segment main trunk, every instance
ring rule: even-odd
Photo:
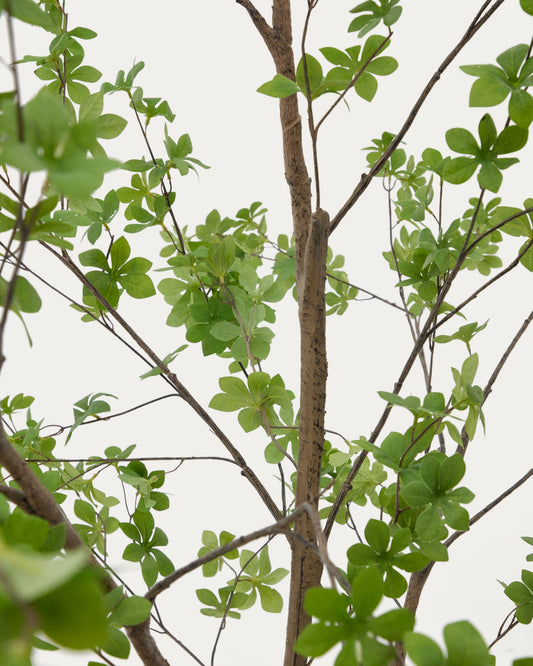
[[[296,507],[307,501],[316,510],[320,488],[320,474],[324,435],[324,420],[327,368],[325,338],[325,273],[329,219],[325,211],[319,210],[312,214],[311,184],[302,148],[302,126],[296,94],[280,100],[280,110],[285,176],[290,193],[294,236],[301,348],[300,421],[296,500]],[[292,556],[290,590],[284,666],[302,666],[307,659],[294,655],[294,644],[299,634],[311,620],[302,607],[307,589],[320,584],[322,563],[316,552],[316,540],[309,514],[303,513],[295,520]],[[292,45],[291,0],[273,0],[271,27],[250,0],[235,0],[246,9],[272,55],[278,73],[295,81],[295,65]]]
[[[329,216],[319,209],[312,217],[303,258],[303,269],[298,286],[301,357],[299,450],[296,495],[296,507],[306,502],[318,510],[318,496],[320,489],[320,471],[323,450],[327,368],[325,337],[325,299],[324,292]],[[288,617],[284,666],[304,666],[306,659],[294,654],[294,644],[298,635],[311,620],[303,608],[305,593],[311,587],[319,585],[322,572],[322,563],[315,548],[316,540],[310,516],[305,512],[296,519],[294,532],[297,536],[292,545],[291,575]]]

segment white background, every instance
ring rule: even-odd
[[[148,4],[137,0],[69,0],[69,28],[81,25],[94,29],[99,37],[86,45],[86,63],[103,71],[102,81],[114,81],[116,72],[142,59],[147,65],[137,80],[145,95],[166,98],[177,117],[170,136],[190,132],[196,156],[213,168],[174,182],[178,222],[195,227],[213,207],[226,216],[260,199],[269,210],[270,236],[291,232],[290,208],[284,179],[277,102],[254,91],[275,73],[269,55],[244,10],[231,0],[162,1]],[[7,359],[0,387],[1,396],[21,391],[38,397],[31,413],[48,424],[66,425],[72,421],[72,403],[91,392],[104,391],[120,396],[111,406],[117,412],[168,392],[159,379],[137,380],[146,367],[95,324],[83,324],[64,300],[41,289],[45,304],[40,314],[27,317],[35,345],[29,350],[19,321],[11,319],[6,347]],[[361,149],[384,131],[397,131],[430,76],[464,31],[482,2],[409,0],[387,53],[399,59],[400,69],[390,77],[380,78],[379,91],[372,105],[350,94],[350,114],[343,105],[322,131],[319,146],[322,169],[322,204],[333,216],[358,181],[366,163]],[[470,619],[490,642],[511,606],[497,580],[518,580],[529,548],[518,537],[531,534],[531,488],[523,487],[450,548],[450,562],[436,566],[423,594],[416,629],[428,633],[442,645],[442,626],[458,619]],[[374,300],[354,303],[343,317],[328,319],[329,377],[327,427],[351,439],[370,434],[384,405],[375,391],[391,389],[411,348],[406,322],[400,313]],[[167,477],[172,509],[160,519],[172,542],[166,550],[178,568],[196,556],[203,528],[242,534],[271,522],[271,517],[234,466],[216,462],[187,463]],[[486,406],[488,434],[478,433],[467,454],[468,471],[464,481],[477,495],[469,509],[472,516],[531,467],[531,335],[526,335],[510,360]],[[506,48],[530,40],[533,20],[520,11],[517,0],[508,0],[447,72],[424,107],[406,141],[406,150],[418,157],[427,145],[445,150],[444,132],[459,125],[474,130],[484,110],[467,108],[471,79],[457,69],[459,64],[489,63]],[[137,444],[136,455],[226,455],[220,444],[184,403],[173,397],[123,419],[80,428],[65,450],[58,446],[55,455],[79,457],[103,453],[105,446]],[[346,269],[353,283],[393,299],[396,278],[380,255],[388,243],[387,197],[377,181],[332,236],[332,248],[346,256]],[[478,383],[483,386],[517,328],[531,310],[531,276],[522,267],[473,304],[467,313],[467,321],[491,322],[473,345],[481,357]],[[282,663],[285,617],[252,610],[239,621],[229,621],[217,651],[215,664],[264,666]],[[192,575],[161,596],[159,605],[169,629],[208,665],[218,621],[200,616],[195,587],[221,587],[231,576],[215,581]],[[184,332],[164,326],[169,309],[159,296],[139,303],[124,298],[123,314],[162,357],[184,342]],[[356,42],[346,31],[355,2],[321,0],[311,23],[308,51],[316,55],[321,46],[345,48]],[[273,353],[263,368],[272,375],[281,372],[288,387],[296,389],[298,376],[296,310],[289,298],[280,305]],[[171,367],[203,405],[218,391],[217,377],[227,373],[225,363],[191,346]],[[264,464],[262,437],[245,435],[235,423],[234,414],[213,414],[278,499],[275,469]],[[146,155],[125,96],[113,95],[105,108],[129,117],[130,125],[109,153],[123,159]],[[530,147],[522,165],[510,169],[500,194],[505,204],[520,206],[527,196],[532,196]],[[531,627],[519,627],[495,647],[498,666],[509,666],[514,658],[532,654]],[[30,252],[28,262],[78,299],[81,291],[64,270],[40,252]],[[458,342],[442,348],[434,389],[446,392],[451,388],[450,364],[460,367],[466,352]],[[477,189],[473,181],[462,189],[448,186],[444,217],[447,224],[460,215]],[[37,30],[17,28],[17,55],[46,53],[46,42]],[[112,535],[109,548],[114,561],[141,595],[145,590],[133,567],[120,560],[121,538]],[[161,267],[156,232],[128,238],[134,247]],[[353,536],[336,526],[331,541],[331,557],[342,567]],[[86,663],[90,656],[39,653],[34,662],[40,666]],[[171,664],[194,664],[176,644],[162,639],[162,650]],[[163,156],[161,119],[154,120],[148,129],[156,154]],[[280,539],[272,549],[273,567],[288,566],[288,548]],[[462,287],[448,296],[455,303],[481,279],[468,274]],[[24,91],[26,101],[39,88],[27,64]],[[405,392],[423,393],[420,371],[416,369]],[[300,35],[304,1],[295,4],[295,35]],[[111,175],[112,186],[127,185],[126,172]],[[490,112],[502,128],[506,111],[501,107]],[[353,511],[360,530],[370,513]],[[2,57],[7,58],[5,26],[1,21]],[[0,70],[4,90],[10,85],[6,68]],[[256,4],[269,17],[270,1]],[[315,663],[333,664],[333,653]]]

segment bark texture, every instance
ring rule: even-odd
[[[326,263],[329,216],[320,209],[312,217],[304,254],[303,269],[298,287],[299,313],[301,337],[300,425],[296,496],[296,507],[306,502],[317,508],[320,489],[320,474],[324,440],[324,423],[326,392],[327,364],[325,338],[325,293]],[[285,666],[303,666],[306,662],[305,658],[294,654],[294,644],[298,635],[311,620],[303,606],[306,590],[320,584],[323,564],[315,548],[316,537],[309,513],[303,513],[296,519],[294,532],[297,536],[292,546],[292,553],[289,610],[286,639]]]
[[[296,508],[305,502],[317,508],[320,486],[320,472],[323,447],[327,368],[325,336],[325,273],[329,219],[327,213],[319,209],[312,215],[311,184],[304,156],[302,141],[302,126],[296,94],[280,100],[280,114],[285,174],[290,194],[295,243],[296,279],[299,312],[301,357],[300,413],[299,451],[297,475]],[[307,659],[294,654],[294,645],[297,637],[310,620],[303,607],[306,592],[311,587],[319,585],[323,567],[316,548],[316,540],[311,520],[307,512],[298,517],[295,523],[292,551],[291,576],[284,666],[303,666]],[[236,0],[247,12],[270,52],[277,72],[295,81],[295,61],[292,45],[291,0],[273,0],[271,26],[250,0]]]

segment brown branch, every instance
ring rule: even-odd
[[[145,341],[93,286],[80,269],[66,253],[60,254],[48,245],[42,244],[64,264],[95,297],[108,313],[129,335],[152,362],[157,367],[161,370],[163,376],[177,392],[180,397],[193,409],[220,441],[241,468],[241,473],[253,486],[275,519],[281,518],[281,513],[273,499],[265,487],[253,471],[247,464],[245,459],[208,413],[155,352],[151,348]]]
[[[204,565],[224,555],[253,541],[263,537],[285,532],[291,523],[293,523],[298,516],[307,511],[307,505],[301,505],[288,516],[280,520],[273,524],[237,538],[197,559],[190,562],[159,581],[149,589],[145,595],[147,599],[153,602],[159,594],[166,590],[175,582],[187,574]]]
[[[323,226],[329,223],[329,216],[320,209],[312,216],[310,180],[303,151],[301,118],[299,114],[297,96],[293,94],[279,101],[285,174],[290,194],[295,245],[295,273],[300,322],[301,372],[299,454],[297,477],[296,505],[308,501],[317,503],[324,436],[324,420],[326,371],[325,329],[325,267],[327,247],[327,230]],[[322,564],[318,556],[302,544],[316,542],[312,524],[308,514],[298,516],[295,526],[295,538],[292,544],[291,576],[284,666],[304,666],[306,658],[294,654],[294,644],[299,633],[311,620],[302,607],[306,589],[320,583]],[[274,0],[272,12],[272,29],[249,0],[237,0],[248,12],[272,56],[277,73],[296,81],[292,38],[291,1],[287,0]]]
[[[483,391],[483,402],[481,403],[483,406],[492,391],[493,386],[514,348],[533,320],[533,310],[523,323],[502,355],[491,375]],[[456,452],[463,456],[465,455],[469,442],[469,438],[466,432],[466,428],[463,426],[461,434],[462,444],[457,447]]]
[[[297,478],[296,487],[296,506],[307,502],[317,507],[320,490],[320,477],[324,440],[324,421],[326,394],[327,364],[325,328],[325,278],[329,216],[321,209],[314,214],[307,241],[304,263],[303,278],[299,292],[299,313],[301,338],[300,401],[300,423]],[[314,542],[315,531],[310,514],[302,514],[296,522],[294,531],[305,541],[295,540],[292,552],[291,577],[289,597],[289,618],[287,632],[287,649],[285,657],[285,666],[300,666],[300,658],[291,653],[294,642],[303,629],[312,620],[303,607],[304,595],[309,588],[319,585],[322,572],[322,563],[315,553],[305,546],[305,542]]]
[[[36,512],[28,501],[24,493],[17,489],[0,483],[0,494],[6,497],[6,499],[16,505],[20,508],[26,513],[32,515],[36,515]]]
[[[0,420],[0,465],[10,473],[19,486],[34,514],[43,518],[53,525],[63,523],[66,529],[65,549],[83,548],[87,553],[89,563],[93,566],[103,569],[84,544],[80,536],[56,502],[51,492],[45,487],[26,462],[11,445]],[[126,628],[128,635],[140,658],[146,666],[170,666],[159,650],[150,632],[148,620],[142,624]],[[116,589],[116,585],[112,578],[106,573],[102,580],[106,590]]]
[[[403,125],[385,152],[373,165],[369,172],[362,175],[358,184],[343,206],[332,220],[329,233],[333,232],[367,188],[371,180],[376,176],[398,146],[410,128],[424,103],[443,73],[459,53],[483,25],[506,0],[497,0],[491,8],[487,9],[492,0],[487,0],[480,9],[462,37],[454,48],[443,61],[431,78],[415,103]]]
[[[342,573],[331,561],[327,552],[327,546],[321,530],[319,518],[316,509],[312,504],[305,502],[294,510],[290,515],[283,518],[275,523],[242,536],[238,537],[231,541],[190,562],[159,581],[146,592],[145,597],[153,603],[157,596],[170,587],[173,583],[194,570],[222,556],[251,542],[264,537],[284,533],[292,534],[288,528],[293,523],[304,513],[310,516],[312,523],[316,529],[316,538],[319,544],[318,552],[330,575],[333,586],[337,580],[345,590],[351,590],[350,585]],[[309,542],[305,545],[314,550],[313,545]]]
[[[432,561],[422,570],[414,573],[411,577],[404,606],[416,614],[416,612],[423,588],[432,569],[436,562]],[[533,476],[533,469],[530,469],[527,473],[474,516],[469,523],[470,527],[476,523],[527,481],[527,480]],[[447,548],[461,536],[467,532],[464,531],[456,531],[443,543]]]
[[[274,32],[272,28],[250,0],[236,0],[237,3],[247,10],[254,25],[263,39],[272,54],[273,45],[275,40]]]

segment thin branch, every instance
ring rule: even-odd
[[[53,525],[63,523],[66,529],[65,548],[69,549],[80,548],[88,552],[88,561],[96,567],[100,567],[97,561],[86,547],[78,533],[56,502],[52,494],[36,476],[29,465],[18,453],[9,442],[0,419],[0,463],[12,476],[19,486],[35,513]],[[170,666],[164,658],[149,631],[149,621],[127,628],[128,635],[143,663],[152,666]],[[115,589],[116,585],[110,575],[104,575],[103,584],[109,590]]]
[[[266,488],[246,462],[242,455],[208,413],[163,361],[144,340],[95,288],[69,256],[58,253],[51,247],[44,244],[47,249],[67,267],[104,307],[106,311],[128,334],[150,359],[154,365],[162,371],[163,378],[171,384],[178,394],[197,414],[211,430],[228,451],[233,458],[241,467],[241,473],[253,486],[275,519],[281,518],[281,513],[273,499]]]
[[[366,70],[368,66],[376,56],[383,51],[386,45],[390,40],[393,34],[389,27],[389,35],[381,42],[368,59],[357,72],[349,83],[336,100],[325,113],[317,124],[315,130],[317,133],[324,122],[337,106],[344,98],[349,91],[354,87],[358,80]]]
[[[439,292],[425,324],[393,388],[393,393],[399,394],[408,375],[420,351],[431,333],[433,323],[439,312],[440,308],[460,269],[466,258],[469,245],[469,240],[477,219],[485,190],[483,188],[478,198],[477,205],[475,210],[461,250],[454,266]],[[351,484],[368,454],[368,451],[362,451],[359,455],[338,492],[337,496],[329,514],[324,532],[329,537],[337,513],[351,488]],[[392,405],[388,403],[382,413],[380,418],[369,439],[372,444],[376,441],[387,421],[391,411]]]
[[[443,61],[431,78],[414,105],[400,130],[381,157],[375,162],[369,172],[362,175],[358,184],[346,202],[332,220],[329,233],[332,233],[351,209],[369,185],[371,180],[376,176],[398,146],[410,128],[424,103],[443,73],[459,53],[482,26],[506,0],[497,0],[491,8],[487,9],[492,0],[487,0],[478,12],[462,37],[454,48]]]
[[[276,38],[274,34],[274,31],[250,0],[236,0],[237,4],[240,4],[243,8],[247,10],[254,25],[263,39],[271,54],[274,47],[274,42]]]
[[[328,273],[325,273],[327,277],[341,283],[356,289],[369,295],[371,299],[358,299],[361,300],[369,300],[373,299],[378,300],[395,308],[400,310],[403,314],[404,310],[405,309],[397,304],[382,297],[373,292],[342,279]],[[358,300],[356,297],[354,300]]]
[[[148,600],[152,601],[161,593],[167,589],[175,582],[192,571],[222,556],[231,551],[241,547],[253,541],[263,537],[285,532],[291,523],[293,523],[297,516],[308,510],[305,504],[297,508],[288,516],[280,520],[273,524],[237,538],[222,546],[176,570],[172,573],[159,581],[149,589],[145,596]]]
[[[186,253],[183,237],[179,226],[176,219],[170,199],[170,194],[166,187],[163,176],[160,180],[161,190],[165,199],[169,213],[173,222],[173,226],[179,241],[180,247],[176,247],[178,253],[182,254]],[[157,166],[157,161],[151,147],[146,130],[142,123],[132,95],[131,91],[127,91],[133,109],[146,145],[150,154],[154,166]],[[170,240],[174,245],[174,240],[169,233]]]
[[[227,462],[240,467],[238,463],[233,459],[216,456],[144,456],[142,457],[134,457],[98,458],[94,457],[84,458],[58,458],[28,459],[25,462],[41,464],[60,463],[84,463],[96,466],[121,462],[139,461],[144,462],[148,461],[163,462],[167,461],[172,462],[203,461],[210,460]]]
[[[175,393],[171,394],[167,394],[147,401],[123,411],[112,414],[91,419],[78,424],[77,427],[100,422],[108,421],[136,411],[146,406],[168,398],[173,398],[180,397]],[[73,428],[75,424],[72,424],[68,426],[57,426],[58,430],[50,436],[58,436],[66,430]],[[50,425],[46,427],[56,427],[51,425]]]
[[[410,581],[404,606],[416,614],[416,612],[423,588],[432,569],[436,561],[432,561],[422,570],[413,574]],[[524,476],[485,507],[470,520],[469,526],[473,525],[490,512],[494,508],[521,486],[533,475],[533,469],[530,469]],[[456,531],[443,543],[447,548],[461,536],[467,532],[464,531]]]
[[[327,553],[326,542],[319,524],[318,514],[313,506],[306,501],[298,507],[288,516],[268,526],[237,538],[178,569],[158,582],[150,588],[144,596],[149,600],[153,602],[158,595],[167,589],[175,582],[192,571],[220,557],[253,541],[263,537],[289,532],[294,537],[298,538],[288,530],[289,525],[295,521],[298,516],[305,512],[310,516],[312,524],[316,529],[316,535],[319,546],[319,554],[331,577],[335,579],[342,585],[343,589],[351,589],[349,584],[340,570],[332,564]],[[313,544],[307,544],[310,548]]]
[[[301,47],[301,55],[303,67],[305,86],[305,93],[307,105],[308,125],[311,141],[313,160],[313,166],[315,181],[315,205],[316,209],[320,209],[320,180],[317,145],[317,128],[315,127],[312,100],[307,62],[306,49],[305,47],[311,14],[316,5],[308,0],[308,6],[302,34]]]

